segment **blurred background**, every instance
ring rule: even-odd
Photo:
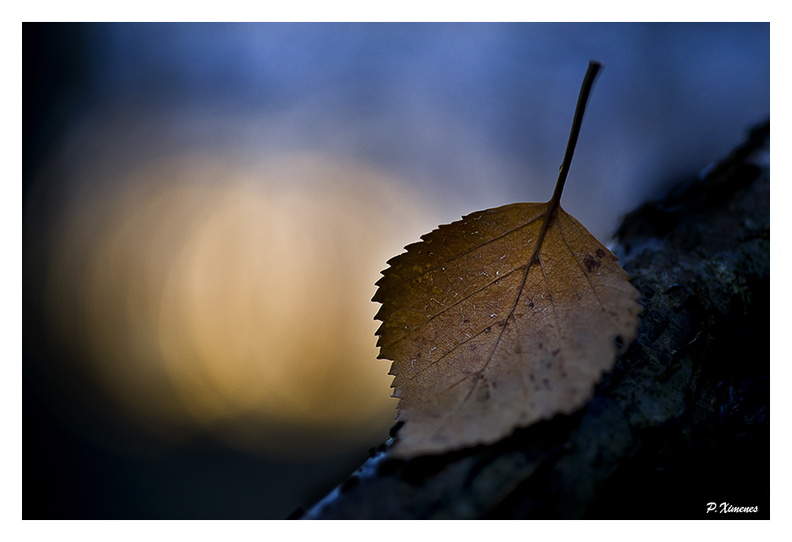
[[[386,360],[376,360],[374,285],[387,260],[425,232],[473,211],[509,203],[549,200],[564,150],[580,83],[590,58],[606,65],[594,89],[562,205],[605,243],[626,212],[725,155],[751,127],[769,117],[769,24],[121,24],[24,24],[23,31],[23,511],[24,518],[281,518],[321,497],[367,457],[367,450],[386,440],[395,414]]]

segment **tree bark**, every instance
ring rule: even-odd
[[[389,457],[390,441],[371,451],[371,457],[335,490],[299,516],[307,519],[526,518],[731,518],[748,519],[769,518],[769,122],[754,129],[746,141],[716,167],[681,184],[656,201],[646,203],[626,217],[618,231],[615,252],[641,294],[642,310],[637,338],[598,385],[591,403],[571,416],[559,416],[520,430],[496,444],[404,461]],[[398,438],[397,426],[391,436]]]

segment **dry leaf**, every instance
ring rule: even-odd
[[[400,398],[398,419],[405,422],[393,451],[395,457],[439,453],[472,445],[495,442],[520,427],[580,408],[590,397],[603,372],[610,369],[620,348],[625,348],[636,335],[639,296],[613,254],[558,204],[566,175],[563,167],[553,199],[546,203],[518,203],[474,213],[453,224],[445,225],[422,237],[423,241],[406,247],[407,252],[390,260],[373,300],[383,303],[376,317],[383,322],[378,331],[381,358],[392,359],[394,397]],[[582,115],[580,102],[565,162],[567,170]]]
[[[602,372],[611,369],[617,349],[616,340],[628,344],[635,336],[638,294],[612,254],[575,219],[559,207],[534,265],[527,266],[550,203],[520,203],[474,213],[424,236],[422,242],[407,247],[407,252],[390,261],[374,300],[384,303],[376,317],[384,322],[378,331],[382,357],[393,360],[394,396],[400,398],[398,419],[408,421],[400,433],[399,454],[436,453],[469,445],[494,442],[519,427],[579,408],[589,397]]]

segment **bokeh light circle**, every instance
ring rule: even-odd
[[[53,325],[64,343],[137,428],[167,441],[198,432],[210,433],[237,448],[271,454],[310,454],[371,434],[394,418],[395,401],[389,398],[388,362],[376,359],[374,284],[388,257],[397,254],[423,216],[421,204],[402,183],[367,166],[311,153],[273,156],[255,163],[234,162],[203,155],[169,157],[142,165],[109,182],[84,182],[65,205],[50,255],[47,298]]]

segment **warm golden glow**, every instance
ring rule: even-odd
[[[122,179],[115,179],[69,205],[52,252],[48,295],[60,335],[87,362],[92,373],[136,422],[154,434],[169,438],[197,430],[210,431],[236,447],[272,453],[308,453],[315,443],[329,448],[338,440],[380,428],[395,416],[386,361],[376,360],[374,285],[387,260],[426,226],[417,203],[402,184],[368,168],[309,155],[294,155],[243,166],[199,157],[173,159],[143,166]]]

